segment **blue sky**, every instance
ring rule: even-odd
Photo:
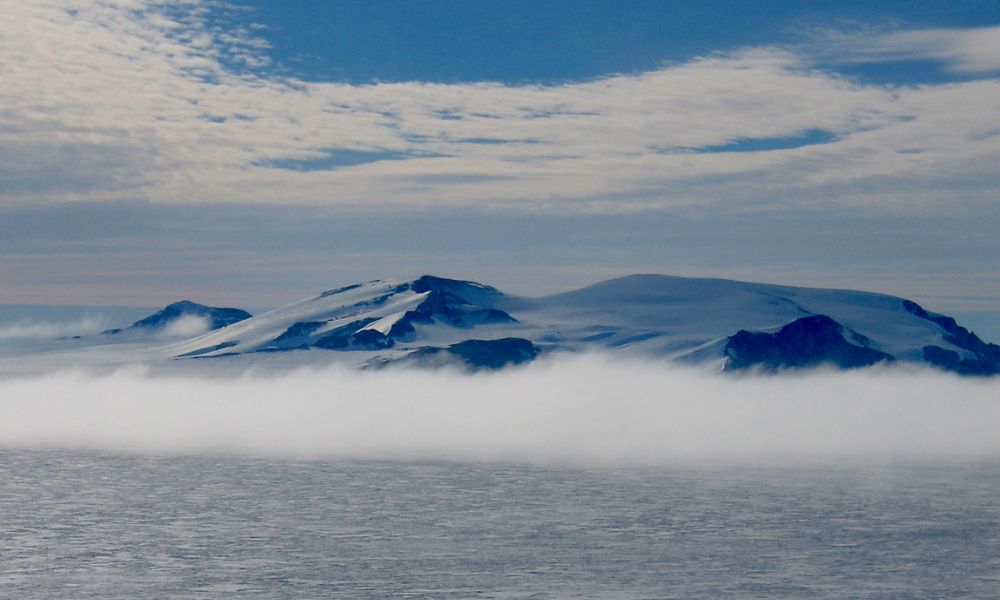
[[[0,28],[0,302],[161,305],[182,296],[215,303],[268,307],[359,279],[432,273],[481,280],[521,294],[551,292],[634,271],[714,276],[794,284],[861,288],[906,295],[943,310],[1000,310],[1000,175],[1000,6],[995,2],[435,2],[51,0],[3,3],[6,18]]]
[[[584,80],[620,73],[637,73],[711,54],[752,46],[808,44],[817,29],[853,30],[866,27],[893,29],[975,27],[998,22],[996,1],[881,2],[849,0],[829,2],[726,0],[699,2],[654,0],[640,1],[541,2],[526,0],[502,2],[464,2],[446,1],[396,2],[384,0],[341,2],[237,1],[262,26],[257,33],[270,43],[271,74],[291,74],[309,80],[343,81],[352,83],[422,81],[447,83],[481,81],[549,83]],[[870,65],[850,69],[859,76],[889,82],[939,81],[949,78],[933,61],[887,68]],[[246,21],[246,11],[232,11],[220,16],[223,23]]]

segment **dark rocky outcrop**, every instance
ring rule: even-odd
[[[742,330],[728,339],[724,352],[727,359],[725,370],[740,370],[754,368],[770,371],[786,368],[797,368],[812,367],[826,364],[846,369],[869,366],[884,361],[893,361],[894,357],[877,349],[851,343],[845,337],[845,332],[849,334],[852,340],[862,343],[867,339],[862,336],[857,336],[826,315],[814,315],[796,320],[784,326],[776,333],[753,332]]]
[[[1000,374],[1000,346],[984,342],[972,332],[958,325],[953,318],[928,312],[916,303],[903,299],[903,306],[910,313],[936,324],[944,330],[945,341],[972,354],[974,358],[962,358],[957,352],[933,345],[923,347],[923,356],[926,361],[936,366],[965,375],[993,375]]]
[[[273,341],[280,343],[283,342],[291,342],[293,343],[306,341],[311,334],[317,329],[326,324],[320,321],[308,321],[304,322],[296,322]]]
[[[996,358],[992,359],[978,355],[974,358],[962,358],[957,352],[933,345],[923,347],[923,358],[929,363],[937,367],[963,375],[972,375],[983,376],[1000,374],[1000,361]]]
[[[348,291],[360,288],[362,284],[354,284],[326,291],[321,294],[320,297],[328,297],[334,295],[340,294]]]
[[[251,318],[251,314],[243,310],[235,308],[223,308],[206,306],[186,300],[170,304],[157,312],[145,318],[135,322],[129,328],[105,330],[103,334],[115,334],[127,331],[139,331],[143,330],[152,331],[163,329],[172,322],[183,317],[190,316],[204,318],[212,331]]]
[[[409,291],[428,294],[418,306],[402,315],[386,333],[363,328],[376,320],[371,318],[356,320],[317,336],[314,332],[326,323],[320,322],[298,322],[258,351],[281,351],[312,347],[338,351],[387,349],[394,347],[397,340],[411,341],[415,333],[415,325],[441,323],[460,328],[469,328],[490,323],[513,323],[518,322],[507,313],[490,305],[502,294],[493,288],[466,281],[454,280],[425,275],[411,282],[399,285],[388,293],[356,303],[354,308],[365,309],[378,307],[397,294]],[[356,285],[323,292],[322,296],[336,295],[360,287]]]
[[[377,319],[367,318],[346,324],[325,333],[320,337],[312,341],[311,345],[318,348],[333,350],[376,350],[390,348],[394,345],[393,340],[377,330],[362,329]]]
[[[314,321],[304,321],[300,322],[296,322],[268,344],[258,349],[261,352],[266,352],[285,351],[299,349],[305,349],[309,347],[311,334],[325,324],[324,322]]]
[[[445,347],[428,347],[417,350],[408,355],[402,362],[423,367],[429,367],[459,364],[474,370],[483,369],[499,369],[507,366],[520,364],[532,361],[537,357],[540,351],[531,341],[520,338],[504,338],[495,340],[468,340]]]
[[[185,358],[198,357],[205,354],[231,347],[237,345],[238,342],[234,341],[229,341],[207,347],[198,349],[182,354],[178,355],[178,358]]]
[[[514,323],[518,321],[507,313],[491,306],[492,302],[499,294],[495,289],[470,282],[447,279],[426,275],[412,282],[411,289],[415,292],[428,294],[422,303],[414,310],[407,313],[394,327],[389,335],[402,335],[413,331],[413,323],[430,323],[436,320],[458,327],[474,327],[478,325],[494,323]]]

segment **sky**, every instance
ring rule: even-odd
[[[157,306],[182,298],[213,304],[272,307],[355,281],[432,274],[476,280],[522,295],[551,293],[630,273],[648,272],[878,291],[906,296],[937,310],[1000,315],[1000,6],[996,1],[678,2],[629,1],[501,2],[278,0],[0,0],[0,241],[0,303]]]

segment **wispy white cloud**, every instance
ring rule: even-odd
[[[79,320],[70,322],[53,322],[33,320],[24,320],[0,326],[0,343],[30,341],[47,341],[66,336],[94,334],[108,327],[107,319],[96,317],[86,317]]]
[[[199,0],[171,3],[92,0],[2,2],[5,18],[0,25],[0,181],[6,202],[130,199],[176,202],[315,203],[362,208],[456,206],[484,209],[612,211],[664,207],[704,207],[725,211],[787,205],[888,207],[909,210],[980,210],[995,200],[1000,184],[991,166],[1000,158],[1000,106],[988,99],[1000,96],[1000,81],[989,79],[947,85],[898,88],[861,84],[810,66],[807,60],[788,50],[761,48],[699,59],[649,72],[560,85],[385,83],[362,85],[312,82],[236,72],[225,65],[241,61],[252,68],[266,62],[265,45],[246,30],[224,32],[211,25]],[[700,152],[736,141],[793,137],[815,130],[827,132],[835,141],[767,152]],[[333,169],[295,170],[295,161],[333,162],[341,150],[407,157]]]
[[[163,329],[157,332],[158,337],[170,339],[189,339],[209,331],[211,325],[208,319],[194,315],[184,315],[167,324]]]
[[[821,54],[824,59],[839,63],[871,63],[926,60],[943,62],[950,71],[970,74],[995,72],[1000,71],[1000,26],[963,29],[929,29],[894,31],[826,32],[820,43]]]

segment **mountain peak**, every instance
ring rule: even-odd
[[[412,289],[416,292],[421,293],[429,291],[442,290],[456,291],[457,290],[475,290],[496,293],[500,293],[496,289],[486,285],[472,281],[452,279],[425,274],[410,283]]]
[[[730,370],[748,369],[756,367],[766,370],[820,366],[824,364],[846,369],[870,366],[882,362],[891,362],[895,360],[892,356],[867,346],[872,342],[868,338],[844,328],[841,324],[826,315],[819,314],[801,318],[785,325],[776,333],[740,331],[728,338],[724,352],[727,358],[725,369]]]
[[[160,329],[183,317],[192,316],[206,319],[210,330],[218,329],[243,320],[249,319],[252,315],[248,312],[235,308],[226,308],[206,306],[189,300],[181,300],[170,304],[154,314],[133,323],[128,329]]]

